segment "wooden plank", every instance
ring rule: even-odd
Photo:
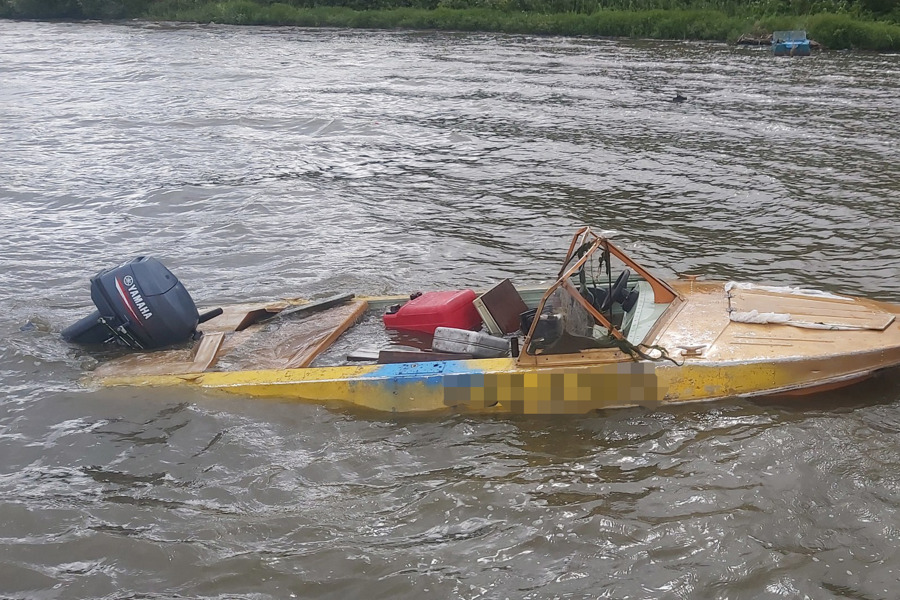
[[[307,303],[289,308],[283,305],[272,305],[260,306],[246,312],[242,317],[239,323],[234,327],[234,331],[241,331],[253,325],[273,317],[284,318],[302,318],[347,302],[353,299],[354,293],[343,293],[318,301]]]
[[[863,305],[852,299],[806,296],[758,290],[747,290],[737,289],[731,291],[730,305],[733,310],[740,312],[749,312],[756,309],[759,313],[775,313],[790,314],[792,322],[802,322],[821,323],[826,325],[852,327],[875,330],[884,330],[896,319],[893,314]]]
[[[258,302],[237,304],[223,307],[223,314],[201,324],[197,329],[206,333],[222,331],[226,332],[239,331],[247,326],[262,319],[270,317],[283,310],[297,304],[299,300],[262,303]],[[240,325],[246,321],[251,321],[245,326]]]
[[[343,320],[330,330],[319,335],[309,338],[294,354],[284,368],[301,368],[308,367],[313,361],[318,356],[334,343],[341,335],[361,318],[369,305],[364,301],[359,301],[353,304]]]
[[[151,375],[192,374],[204,372],[212,366],[219,357],[225,336],[224,332],[204,333],[199,343],[195,344],[194,349],[176,349],[137,353],[124,356],[99,366],[94,373],[100,376]]]
[[[273,310],[267,307],[263,307],[248,311],[244,314],[239,323],[234,327],[234,331],[241,331],[259,322],[272,317],[279,313],[283,309]]]
[[[192,349],[185,348],[130,354],[99,366],[95,373],[100,377],[121,376],[196,374],[217,363],[221,370],[276,369],[293,368],[307,366],[348,328],[360,318],[367,308],[367,302],[357,301],[328,309],[313,319],[288,319],[236,332],[232,329],[239,317],[251,310],[265,309],[266,305],[248,304],[232,310],[226,309],[226,314],[204,324],[213,324],[212,330],[204,328],[203,339]],[[224,317],[224,322],[214,323]],[[224,324],[225,331],[220,331]]]
[[[280,319],[289,318],[305,318],[311,314],[332,308],[350,301],[356,296],[352,293],[345,293],[329,297],[324,299],[299,306],[298,307],[284,310],[278,313],[277,317]]]
[[[196,351],[193,362],[193,366],[189,372],[202,372],[209,368],[215,361],[224,339],[225,334],[223,331],[210,334],[204,334]]]

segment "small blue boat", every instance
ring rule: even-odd
[[[809,56],[811,52],[811,45],[805,30],[793,30],[791,31],[774,31],[772,38],[772,48],[774,56]]]

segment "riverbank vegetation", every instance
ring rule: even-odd
[[[762,37],[780,29],[803,29],[826,48],[900,51],[900,0],[277,0],[0,0],[0,17],[30,19],[140,19],[247,25],[289,25],[315,27],[428,29],[582,36],[735,41],[741,36]]]

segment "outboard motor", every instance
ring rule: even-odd
[[[66,341],[84,344],[115,342],[133,349],[152,349],[183,342],[193,337],[200,319],[197,308],[189,293],[173,274],[159,261],[151,257],[138,257],[115,268],[102,271],[90,280],[91,296],[97,310],[62,331],[62,336]]]

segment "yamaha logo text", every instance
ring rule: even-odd
[[[154,315],[144,300],[132,276],[127,275],[122,279],[122,283],[133,305],[140,313],[144,320],[149,319]],[[135,314],[133,310],[131,314]]]

